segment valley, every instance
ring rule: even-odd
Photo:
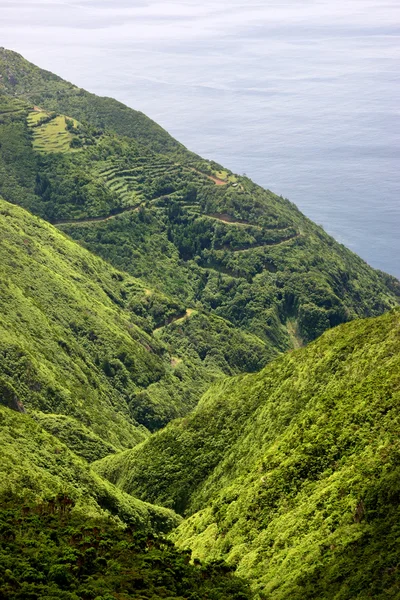
[[[0,48],[0,440],[0,598],[83,600],[184,599],[197,600],[396,599],[400,593],[398,538],[399,459],[400,281],[388,274],[377,271],[307,218],[289,200],[189,151],[152,120],[112,99],[95,96],[32,64],[17,53]]]

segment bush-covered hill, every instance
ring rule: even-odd
[[[0,47],[0,91],[27,100],[30,105],[42,105],[49,111],[61,112],[73,116],[80,121],[84,120],[92,123],[96,127],[101,129],[109,128],[121,135],[126,135],[150,145],[160,151],[184,149],[181,145],[156,123],[142,113],[131,109],[111,98],[99,97],[63,80],[55,74],[39,68],[26,60],[21,55]]]
[[[310,599],[398,598],[400,593],[399,513],[400,451],[400,311],[396,310],[378,318],[358,321],[335,328],[307,347],[277,358],[258,374],[238,377],[213,386],[192,415],[171,424],[135,449],[99,461],[94,468],[123,489],[144,499],[175,508],[187,517],[173,537],[181,547],[192,547],[195,556],[225,559],[251,581],[260,598],[283,600]]]
[[[186,315],[170,325],[170,337],[174,337],[174,327],[187,327],[186,345],[162,342],[163,323],[184,312],[184,307],[129,276],[116,270],[69,239],[52,226],[22,209],[0,199],[0,308],[2,316],[0,327],[0,403],[18,410],[36,414],[42,425],[87,459],[94,460],[121,448],[127,448],[144,439],[150,430],[160,427],[172,418],[186,414],[194,405],[206,385],[226,372],[236,372],[246,368],[258,369],[267,359],[263,343],[254,336],[238,331],[221,319],[193,314],[193,322],[185,323]],[[208,333],[202,344],[217,345],[223,356],[202,361],[192,347],[203,334],[204,325]]]
[[[229,572],[233,569],[250,580],[257,597],[270,600],[396,598],[400,596],[398,539],[399,461],[399,309],[373,319],[342,324],[355,318],[381,315],[399,303],[400,285],[395,278],[374,270],[305,217],[289,201],[191,153],[148,118],[109,98],[98,98],[33,65],[15,53],[0,48],[0,440],[0,599],[50,598],[110,600],[114,598],[248,599],[248,589]],[[188,557],[154,534],[178,525],[179,519],[171,507],[186,517],[173,535],[180,548],[191,547],[198,561],[191,567]],[[310,343],[309,347],[275,358],[283,351]],[[158,434],[151,433],[180,416]],[[192,414],[201,395],[214,382]],[[198,559],[218,562],[203,566]]]
[[[88,434],[92,431],[94,448],[97,435],[109,445],[99,449],[102,454],[110,452],[109,444],[118,448],[130,446],[146,437],[146,429],[135,421],[129,409],[130,400],[141,390],[168,375],[164,355],[165,350],[155,338],[138,326],[125,298],[131,292],[145,296],[146,292],[138,281],[124,277],[107,264],[72,242],[51,226],[21,209],[0,200],[1,264],[0,301],[1,305],[0,380],[1,402],[17,410],[38,411],[70,416],[69,420],[62,419],[58,421],[60,427],[87,429],[86,443],[90,446]]]
[[[168,531],[179,523],[179,517],[169,510],[140,501],[122,492],[96,474],[85,460],[77,456],[61,441],[46,431],[29,415],[19,413],[0,405],[0,505],[36,506],[51,499],[63,504],[63,499],[69,498],[71,502],[65,501],[64,505],[82,518],[100,517],[110,519],[117,525],[122,526],[127,523],[141,530],[154,531]]]
[[[203,565],[197,561],[195,566],[189,564],[190,554],[176,550],[172,542],[160,537],[179,523],[179,518],[171,511],[139,501],[122,492],[93,472],[85,461],[72,453],[65,445],[42,429],[31,417],[0,406],[0,600],[41,600],[53,598],[57,600],[113,600],[117,598],[132,599],[190,598],[194,600],[210,599],[221,600],[251,598],[247,586],[231,574],[233,569],[219,562]]]
[[[0,90],[3,94],[0,109],[0,192],[5,198],[55,223],[72,237],[113,264],[184,303],[185,307],[213,313],[231,322],[233,326],[262,338],[270,359],[279,351],[310,341],[328,328],[354,318],[378,315],[398,303],[399,285],[395,279],[375,271],[302,215],[290,202],[215,164],[193,155],[167,136],[162,143],[147,120],[145,129],[138,121],[138,113],[107,99],[107,119],[99,124],[97,104],[106,101],[95,97],[30,64],[17,54],[3,50],[0,54],[1,71]]]

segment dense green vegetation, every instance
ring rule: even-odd
[[[149,533],[145,533],[131,526],[125,529],[119,528],[105,519],[88,519],[71,513],[71,498],[61,495],[45,503],[19,507],[19,497],[10,497],[3,503],[0,512],[0,598],[10,600],[44,599],[67,600],[114,600],[118,598],[129,599],[212,600],[245,600],[251,597],[247,586],[237,578],[232,576],[230,568],[220,563],[213,563],[203,566],[198,562],[195,566],[190,564],[190,553],[177,551],[172,542]]]
[[[130,397],[167,375],[163,350],[156,340],[137,325],[129,310],[124,309],[123,292],[128,295],[130,287],[145,296],[145,291],[137,281],[124,279],[119,273],[66,238],[52,227],[20,209],[0,200],[1,262],[0,302],[2,309],[0,360],[1,375],[0,384],[2,395],[15,396],[22,408],[51,413],[67,414],[78,422],[77,429],[84,425],[108,442],[118,447],[130,446],[145,437],[147,431],[135,422],[129,410]],[[68,424],[73,428],[73,419]]]
[[[64,444],[46,432],[30,417],[0,406],[1,459],[0,464],[0,598],[6,600],[42,600],[49,598],[70,600],[150,598],[180,598],[225,600],[233,598],[244,600],[251,597],[246,586],[232,575],[232,569],[220,562],[203,565],[197,560],[196,566],[189,565],[190,553],[176,551],[172,542],[160,537],[161,532],[166,533],[179,522],[179,518],[171,511],[139,501],[120,491],[93,472],[85,461],[74,455]]]
[[[233,327],[222,319],[195,313],[186,318],[184,305],[150,288],[128,275],[118,271],[67,238],[51,225],[0,199],[0,231],[3,243],[0,247],[2,276],[0,284],[0,304],[2,312],[0,352],[0,389],[4,397],[18,399],[18,403],[30,412],[55,413],[59,415],[40,419],[42,424],[86,458],[97,459],[116,448],[130,447],[148,435],[147,429],[154,430],[175,417],[184,415],[194,406],[205,387],[216,378],[246,369],[255,370],[265,364],[268,354],[262,341]]]
[[[118,526],[128,523],[142,530],[157,531],[168,531],[179,522],[179,518],[171,511],[142,502],[122,492],[93,472],[85,460],[77,456],[58,439],[44,430],[31,416],[22,414],[0,405],[1,458],[0,465],[0,506],[4,505],[8,498],[19,497],[19,508],[25,503],[35,505],[61,495],[70,498],[74,505],[74,512],[82,518],[100,517],[109,518]]]
[[[249,581],[259,600],[399,598],[400,592],[399,534],[399,429],[400,345],[399,281],[374,270],[301,214],[293,204],[212,162],[192,154],[147,117],[109,98],[99,98],[29,63],[15,53],[0,48],[0,477],[0,599],[128,600],[132,598],[215,600],[251,598],[250,592],[233,571]],[[158,536],[170,532],[169,542]]]
[[[205,396],[193,414],[170,425],[133,450],[105,458],[96,465],[96,470],[125,490],[145,499],[173,507],[187,517],[173,537],[181,547],[190,547],[198,558],[223,558],[251,581],[260,598],[282,599],[319,598],[398,598],[400,591],[398,539],[399,527],[400,329],[400,312],[396,310],[379,318],[353,322],[330,331],[304,349],[286,355],[272,362],[259,374],[241,376],[215,385]]]
[[[243,178],[219,173],[213,165],[184,154],[165,156],[156,153],[136,140],[98,131],[92,124],[72,124],[82,144],[78,149],[55,151],[51,140],[37,152],[32,131],[51,126],[52,120],[32,126],[32,114],[38,114],[16,100],[3,96],[3,122],[0,126],[0,190],[5,198],[55,223],[65,232],[115,266],[141,279],[146,287],[156,288],[173,299],[172,303],[179,308],[171,318],[180,317],[188,307],[219,316],[228,321],[238,330],[257,336],[257,357],[252,362],[260,367],[279,352],[314,338],[327,328],[359,316],[377,315],[397,303],[398,281],[371,269],[362,261],[301,215],[293,205]],[[193,384],[198,396],[217,374],[206,367],[203,385]],[[151,424],[152,429],[173,415],[164,407]],[[217,185],[210,175],[213,171],[226,177],[225,185]],[[212,355],[220,354],[219,342],[208,348],[208,359],[213,363]],[[179,357],[188,342],[176,340],[179,344],[170,351]],[[232,367],[219,369],[219,374],[232,374]],[[204,352],[196,357],[196,363],[204,365]],[[243,333],[242,338],[242,349],[247,344]],[[213,325],[207,326],[213,336]]]
[[[61,112],[67,115],[71,115],[80,121],[84,120],[92,123],[97,128],[110,128],[122,135],[129,135],[159,150],[179,150],[182,146],[177,142],[164,130],[141,112],[135,111],[110,98],[101,98],[69,83],[54,74],[39,68],[25,60],[18,53],[0,48],[0,90],[8,94],[22,98],[28,101],[30,105],[42,105],[45,110]]]
[[[6,200],[19,204],[58,225],[73,238],[120,269],[128,272],[192,308],[215,314],[264,341],[270,358],[280,351],[312,340],[328,328],[354,318],[378,315],[398,303],[399,285],[395,279],[375,271],[302,215],[292,203],[211,162],[203,160],[186,150],[142,115],[108,99],[97,98],[30,64],[17,54],[3,50],[0,54],[0,90],[4,95],[3,123],[0,127],[0,192]],[[55,133],[57,120],[64,124],[60,140],[45,134],[48,129]],[[42,129],[44,142],[37,148],[37,137]],[[16,105],[10,108],[10,93]]]

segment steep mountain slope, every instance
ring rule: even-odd
[[[53,73],[40,69],[15,52],[0,47],[0,91],[27,100],[30,105],[43,104],[47,110],[60,112],[70,115],[76,115],[75,119],[88,121],[98,128],[109,128],[121,135],[126,135],[150,145],[155,149],[160,151],[171,150],[182,150],[182,146],[157,124],[140,112],[132,110],[114,99],[96,96],[63,80]]]
[[[0,524],[5,544],[0,547],[0,597],[5,600],[25,600],[29,598],[63,600],[75,600],[95,598],[99,600],[114,600],[119,597],[128,600],[159,599],[180,600],[187,598],[202,600],[250,600],[251,596],[247,585],[232,574],[226,565],[212,564],[205,566],[190,564],[188,552],[178,552],[170,541],[143,533],[132,527],[126,529],[118,528],[106,519],[85,519],[76,515],[71,516],[64,508],[63,502],[52,501],[36,507],[25,507],[21,509],[15,502],[0,510]]]
[[[62,94],[54,94],[52,77],[12,53],[2,52],[3,77],[0,89],[4,91],[0,131],[0,191],[4,197],[55,223],[72,237],[113,264],[172,296],[188,308],[211,312],[227,320],[236,328],[257,336],[265,345],[264,358],[271,359],[278,352],[314,339],[326,329],[353,318],[380,314],[398,303],[399,285],[395,279],[373,270],[302,215],[290,202],[254,184],[186,151],[166,144],[161,155],[150,131],[143,135],[139,126],[137,135],[127,121],[125,136],[117,135],[113,124],[107,120],[108,128],[100,129],[95,117],[90,114],[93,100],[83,93],[80,104],[87,106],[85,114],[73,104],[65,105],[64,100],[72,94],[71,86],[57,79],[57,85],[64,86]],[[212,343],[210,348],[200,345],[199,359],[204,360],[206,354],[227,374],[218,346]],[[35,88],[35,98],[25,90]],[[168,334],[168,326],[160,335]]]
[[[173,537],[182,547],[190,547],[199,558],[224,558],[251,581],[260,598],[296,600],[302,598],[398,598],[400,591],[398,538],[399,534],[400,328],[400,311],[396,310],[379,318],[358,321],[335,328],[305,348],[278,358],[258,374],[238,377],[213,386],[192,415],[173,423],[133,450],[103,459],[94,467],[123,489],[145,499],[176,508],[188,516]]]
[[[95,598],[99,600],[114,600],[119,597],[128,600],[158,599],[180,600],[188,598],[203,600],[250,600],[251,596],[247,585],[232,575],[226,565],[212,564],[204,567],[190,564],[188,552],[178,552],[168,540],[158,539],[151,535],[146,536],[132,528],[125,531],[117,528],[104,519],[86,521],[63,513],[59,516],[60,507],[53,503],[41,505],[39,514],[33,509],[27,513],[15,506],[10,510],[0,510],[0,522],[5,532],[4,539],[7,544],[5,550],[0,549],[0,598],[10,600],[24,600],[31,598],[62,600],[73,600]]]
[[[117,525],[128,523],[142,530],[157,531],[168,531],[179,523],[179,518],[171,511],[139,501],[122,492],[93,472],[85,460],[78,457],[56,438],[44,430],[31,416],[19,413],[0,405],[1,460],[0,465],[0,502],[2,506],[13,503],[12,498],[18,498],[18,505],[37,505],[46,500],[59,498],[61,504],[64,497],[70,498],[74,507],[74,513],[86,518],[107,517],[112,518]]]
[[[399,304],[400,284],[394,277],[375,271],[306,218],[290,202],[186,150],[151,120],[111,99],[94,96],[33,65],[14,53],[0,48],[0,195],[0,313],[0,434],[2,442],[0,474],[0,599],[5,598],[173,598],[248,599],[248,590],[229,573],[230,569],[250,579],[258,598],[289,600],[304,598],[396,598],[400,594],[398,540],[400,310],[376,318],[340,325],[358,317],[380,315]],[[170,507],[186,517],[172,536],[181,547],[191,546],[201,560],[226,559],[230,565],[189,566],[189,557],[153,535],[176,526],[180,520]],[[281,352],[310,342],[309,347],[277,357]],[[155,436],[150,433],[182,415]],[[202,393],[216,381],[193,411]]]
[[[113,446],[125,448],[146,437],[146,430],[135,422],[129,411],[129,397],[166,375],[163,350],[154,338],[136,325],[129,310],[124,310],[123,296],[128,294],[130,285],[145,296],[145,290],[134,280],[123,281],[122,275],[66,238],[54,228],[23,210],[0,200],[1,266],[0,300],[2,308],[0,368],[2,402],[20,410],[33,410],[68,415],[70,426],[75,419],[79,428],[84,425],[107,443],[102,453],[108,453]]]
[[[250,597],[246,587],[223,565],[190,566],[188,554],[177,551],[172,544],[158,537],[159,532],[169,532],[181,519],[172,511],[143,502],[119,490],[92,470],[88,463],[103,456],[134,445],[150,435],[143,423],[166,410],[165,419],[188,410],[192,388],[188,388],[187,371],[192,387],[198,377],[202,386],[206,380],[199,364],[181,359],[179,379],[175,374],[168,348],[151,333],[157,319],[166,319],[180,307],[165,296],[145,287],[130,276],[119,272],[69,239],[48,223],[0,199],[0,305],[2,317],[0,331],[0,599],[53,598],[71,600],[95,598],[109,600],[124,592],[124,598],[149,598],[169,597],[178,599],[190,591],[193,598],[242,599]],[[165,393],[161,399],[157,386]]]
[[[174,417],[185,414],[195,403],[204,387],[222,372],[201,362],[197,355],[188,348],[182,356],[174,356],[153,330],[183,307],[165,296],[144,286],[130,276],[117,271],[67,238],[51,225],[0,199],[1,264],[0,305],[2,313],[0,351],[0,402],[17,410],[35,411],[43,426],[57,435],[78,453],[92,460],[121,448],[130,447],[148,435],[146,428],[156,428]],[[214,343],[231,348],[242,348],[249,361],[254,360],[250,353],[253,349],[263,355],[262,341],[251,343],[251,336],[237,332],[221,320],[213,325]],[[234,370],[236,356],[227,358]]]
[[[171,511],[139,501],[120,491],[93,472],[85,461],[73,454],[67,447],[45,431],[30,417],[0,406],[1,459],[0,464],[0,598],[6,600],[44,599],[71,600],[96,598],[106,600],[140,598],[158,599],[167,597],[178,600],[187,597],[202,599],[226,600],[231,599],[244,600],[250,597],[247,587],[231,573],[232,569],[223,564],[189,565],[189,553],[178,551],[171,542],[160,537],[160,532],[167,532],[179,523],[179,518]]]

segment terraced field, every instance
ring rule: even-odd
[[[153,156],[136,156],[127,167],[126,158],[120,159],[110,159],[104,162],[99,166],[98,175],[110,189],[120,197],[122,207],[136,207],[146,200],[150,202],[166,196],[175,198],[185,204],[185,200],[182,197],[181,188],[187,181],[187,167],[159,155]],[[209,178],[204,174],[193,173],[193,182],[197,185],[209,184]]]
[[[13,118],[17,118],[27,112],[27,104],[23,101],[15,99],[11,100],[5,96],[0,96],[0,123],[5,123],[13,119]]]
[[[198,216],[208,216],[201,213],[200,207],[196,198],[187,194],[187,185],[194,185],[197,191],[205,186],[212,187],[216,184],[210,176],[168,159],[160,155],[143,156],[131,154],[120,157],[114,157],[93,164],[92,175],[109,189],[118,199],[118,208],[114,208],[109,214],[70,220],[66,219],[54,220],[55,224],[81,224],[109,221],[128,211],[137,211],[142,205],[153,206],[155,210],[160,200],[162,205],[165,199],[178,202],[191,214]],[[34,131],[42,129],[43,125],[37,125],[48,113],[37,112],[29,115],[29,122]],[[224,223],[231,224],[223,214],[220,220],[217,215],[210,215],[210,219],[219,220]],[[42,145],[38,147],[38,140],[35,147],[41,151],[49,151],[47,146]],[[243,225],[251,226],[243,222]]]
[[[164,212],[176,203],[180,204],[183,210],[173,227],[172,238],[176,237],[176,243],[192,233],[185,233],[197,227],[209,238],[204,247],[211,249],[212,255],[199,263],[203,270],[213,270],[236,277],[245,272],[247,265],[231,264],[230,256],[255,252],[262,253],[261,259],[269,270],[269,265],[265,252],[268,248],[295,241],[300,235],[298,229],[278,222],[262,225],[234,216],[235,212],[218,211],[216,206],[208,212],[204,212],[204,202],[198,199],[208,197],[208,191],[221,184],[216,182],[214,177],[189,164],[182,164],[162,155],[149,153],[139,148],[118,156],[112,156],[94,163],[90,163],[93,167],[92,175],[110,190],[114,196],[118,197],[118,204],[107,214],[70,220],[54,221],[59,224],[76,225],[109,221],[128,211],[139,211],[142,206],[151,207],[155,211]],[[227,189],[235,184],[228,171],[217,173],[226,178],[225,185]],[[41,113],[30,115],[30,121],[34,129],[43,129],[43,124],[36,128],[33,123],[41,121]],[[251,196],[252,190],[250,184],[248,191],[243,188],[241,193]],[[185,260],[192,256],[183,254]],[[172,214],[172,222],[176,218]]]
[[[49,113],[46,112],[38,108],[35,109],[27,115],[27,122],[30,127],[35,127],[40,125],[42,121],[47,121],[50,117]]]
[[[144,198],[138,182],[138,176],[133,174],[133,170],[125,176],[123,174],[123,170],[118,163],[109,161],[98,173],[100,178],[103,179],[108,188],[118,195],[121,201],[122,206],[133,206],[138,205],[142,202]]]
[[[67,128],[67,118],[63,115],[54,116],[44,111],[36,110],[29,113],[27,120],[28,126],[32,129],[33,135],[33,149],[41,153],[64,153],[78,150],[76,148],[72,148],[71,143],[75,136]],[[70,119],[73,123],[73,128],[78,128],[79,124],[76,120]]]
[[[237,177],[233,174],[232,174],[225,170],[220,170],[222,171],[216,171],[215,174],[216,178],[217,178],[228,183],[236,183],[237,181]]]

